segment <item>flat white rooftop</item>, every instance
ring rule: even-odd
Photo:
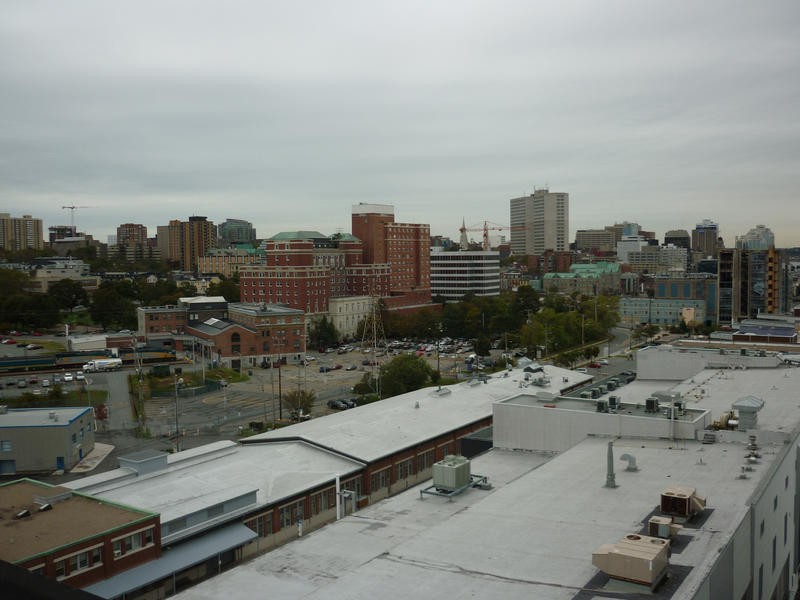
[[[632,440],[615,442],[616,463],[623,452],[635,455],[640,472],[616,471],[617,489],[605,488],[607,439],[589,438],[550,460],[538,454],[494,450],[472,461],[472,472],[488,476],[494,488],[488,491],[470,489],[451,501],[430,496],[421,501],[417,487],[376,504],[179,594],[181,600],[250,599],[261,589],[283,599],[324,599],[442,597],[569,599],[596,584],[589,583],[598,572],[591,562],[591,553],[602,544],[618,542],[626,533],[641,531],[648,516],[657,507],[661,491],[672,484],[695,487],[701,496],[709,491],[707,517],[702,526],[683,529],[683,547],[670,558],[670,565],[686,567],[673,598],[691,598],[747,511],[747,502],[760,480],[756,474],[750,479],[737,479],[745,451],[740,444],[720,443],[706,446],[689,441],[671,450],[666,442]],[[766,473],[782,445],[763,448],[764,457],[756,471]]]
[[[164,470],[138,475],[132,469],[124,468],[69,482],[63,486],[119,503],[160,513],[162,522],[167,522],[218,503],[224,498],[257,488],[257,501],[259,505],[266,505],[333,480],[337,474],[343,476],[357,471],[363,466],[359,463],[299,441],[271,444],[242,446],[233,442],[219,442],[168,456],[168,467]]]
[[[438,394],[435,388],[426,388],[352,409],[247,438],[243,441],[246,445],[258,441],[270,441],[291,438],[305,439],[363,461],[370,462],[469,424],[492,416],[492,403],[518,393],[525,374],[521,369],[493,374],[486,383],[466,382],[444,387],[449,393]],[[551,381],[547,386],[527,386],[529,391],[557,394],[579,383],[590,381],[592,376],[547,365],[543,369]]]
[[[76,419],[88,412],[90,417],[94,418],[91,407],[68,407],[66,408],[38,408],[10,409],[4,414],[0,414],[0,428],[25,427],[67,426]]]

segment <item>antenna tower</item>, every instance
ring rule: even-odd
[[[386,342],[381,313],[381,300],[379,295],[372,289],[370,295],[370,305],[369,312],[366,317],[362,334],[361,350],[365,357],[370,363],[371,374],[375,392],[380,400],[381,397],[380,380],[380,371],[379,348],[386,349]]]

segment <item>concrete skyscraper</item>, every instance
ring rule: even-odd
[[[510,200],[511,252],[517,254],[538,255],[546,250],[565,251],[569,249],[569,193],[551,192],[547,189],[536,189],[532,195]]]

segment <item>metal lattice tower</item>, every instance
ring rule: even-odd
[[[366,317],[362,334],[362,338],[361,345],[362,353],[365,357],[369,356],[372,379],[375,383],[375,392],[380,400],[381,395],[380,384],[380,362],[378,354],[378,348],[386,348],[386,340],[381,315],[380,297],[374,293],[370,295],[370,310]]]

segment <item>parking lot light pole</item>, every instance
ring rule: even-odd
[[[175,413],[176,435],[176,451],[180,453],[180,435],[179,422],[178,399],[180,387],[184,381],[183,378],[178,378],[176,373],[175,378]]]

